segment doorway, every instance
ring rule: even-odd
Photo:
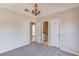
[[[43,44],[49,45],[48,44],[48,21],[44,21],[43,24]]]
[[[31,31],[30,36],[30,42],[34,42],[35,40],[35,24],[36,23],[32,22],[30,24],[30,33]]]

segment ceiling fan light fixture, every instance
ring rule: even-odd
[[[38,6],[36,2],[31,12],[27,9],[25,7],[25,11],[24,9],[25,13],[26,11],[31,13],[32,14],[36,16],[40,15],[40,11]]]
[[[36,2],[35,5],[32,11],[32,15],[33,14],[36,16],[40,14],[40,11]]]

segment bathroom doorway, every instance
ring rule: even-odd
[[[48,21],[44,21],[43,24],[43,44],[49,45],[48,44]]]
[[[35,24],[36,23],[32,22],[30,24],[30,42],[34,42],[35,40]]]

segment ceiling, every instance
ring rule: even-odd
[[[58,12],[70,9],[76,7],[78,7],[79,5],[78,3],[38,3],[39,7],[41,11],[41,13],[39,17],[41,17],[52,14]],[[8,9],[19,13],[33,17],[37,17],[30,14],[31,13],[27,13],[23,10],[26,8],[30,10],[31,11],[34,5],[34,3],[0,3],[0,7]]]

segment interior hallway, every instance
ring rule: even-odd
[[[34,42],[30,44],[29,45],[18,48],[4,53],[0,54],[0,56],[76,56],[72,54],[64,51],[62,51],[59,49],[55,47],[50,47],[46,45],[37,43],[38,42]]]

